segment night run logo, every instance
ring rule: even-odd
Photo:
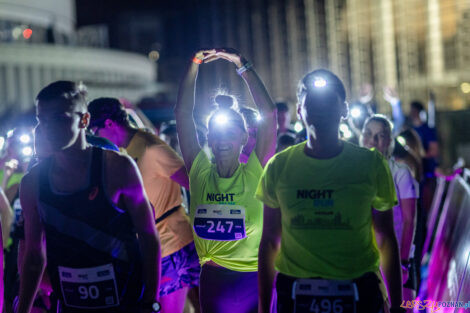
[[[309,190],[297,190],[297,199],[312,199],[314,207],[323,207],[321,208],[329,207],[333,207],[334,205],[334,201],[332,198],[334,190],[318,190],[313,189]]]
[[[310,219],[306,218],[302,215],[298,215],[291,219],[291,224],[292,228],[298,228],[303,229],[307,228],[314,229],[342,229],[346,230],[351,229],[350,220],[343,221],[341,213],[336,213],[333,217],[329,219],[321,217]]]
[[[234,202],[233,198],[235,194],[233,193],[225,193],[227,194],[221,193],[208,193],[206,199],[206,201],[228,202]]]

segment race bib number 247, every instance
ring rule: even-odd
[[[238,205],[228,205],[208,204],[206,205],[199,205],[196,209],[194,221],[194,229],[198,237],[209,240],[224,241],[231,241],[244,239],[246,237],[245,222],[245,208]]]

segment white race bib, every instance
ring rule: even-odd
[[[112,263],[97,267],[76,269],[58,266],[61,287],[65,305],[71,307],[85,309],[95,309],[119,306],[119,299],[114,271]]]
[[[245,219],[245,207],[237,205],[204,204],[206,205],[199,205],[196,209],[194,221],[194,229],[198,237],[209,240],[224,241],[231,241],[240,240],[246,238]]]
[[[358,300],[358,293],[356,284],[350,281],[345,281],[318,279],[299,279],[294,282],[292,293],[292,298],[295,304],[294,309],[294,313],[356,313],[356,303]]]

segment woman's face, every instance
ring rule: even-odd
[[[391,143],[391,135],[388,129],[382,123],[377,121],[371,120],[364,127],[362,132],[361,141],[361,146],[368,148],[375,148],[379,151],[385,156],[386,156]]]
[[[222,127],[214,127],[209,129],[208,138],[208,144],[212,151],[216,160],[230,160],[234,159],[238,160],[240,154],[243,147],[246,143],[247,139],[247,134],[239,126],[227,124]]]

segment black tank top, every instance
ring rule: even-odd
[[[38,210],[45,229],[47,252],[47,269],[54,291],[59,297],[63,312],[134,312],[143,291],[141,257],[136,232],[128,212],[114,205],[109,199],[103,182],[104,164],[104,150],[93,146],[88,188],[69,194],[65,194],[54,191],[50,181],[50,174],[52,159],[45,160],[39,164],[39,193]]]

